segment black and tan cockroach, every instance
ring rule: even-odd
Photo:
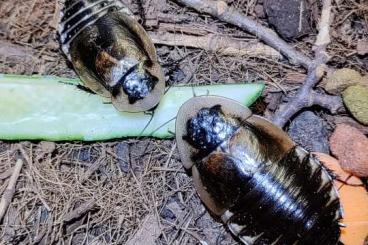
[[[148,110],[157,105],[164,92],[165,83],[161,67],[158,62],[155,48],[150,38],[143,28],[135,19],[131,11],[120,0],[66,0],[64,8],[61,12],[61,19],[59,27],[59,38],[63,52],[71,62],[86,87],[96,93],[110,98],[114,106],[121,111],[135,112]]]
[[[192,98],[180,108],[176,121],[176,135],[177,145],[183,165],[192,175],[196,189],[202,201],[211,212],[225,223],[230,231],[244,244],[337,244],[339,240],[342,214],[338,192],[333,185],[333,180],[326,168],[311,154],[295,144],[282,130],[264,118],[253,115],[249,109],[230,99],[213,96],[202,96]]]

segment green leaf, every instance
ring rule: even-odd
[[[175,129],[175,117],[181,105],[193,96],[208,95],[217,95],[231,98],[247,106],[251,105],[261,94],[264,88],[264,84],[238,84],[198,86],[194,87],[186,86],[171,87],[162,99],[155,111],[151,121],[151,115],[144,113],[126,113],[118,112],[110,103],[104,103],[103,98],[97,95],[91,94],[77,88],[80,80],[48,76],[36,76],[4,75],[0,74],[0,139],[7,140],[42,140],[59,141],[76,140],[91,141],[112,139],[116,138],[146,136],[161,138],[173,138],[173,133]]]

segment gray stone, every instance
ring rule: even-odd
[[[299,145],[309,151],[316,152],[329,153],[329,140],[328,142],[329,135],[328,124],[324,120],[317,116],[313,112],[307,111],[297,116],[291,123],[288,132],[289,136]]]
[[[264,0],[264,8],[267,15],[269,24],[274,27],[280,36],[288,40],[300,37],[311,32],[310,15],[310,7],[309,3],[305,0]]]
[[[130,169],[130,157],[129,148],[129,144],[125,142],[120,142],[116,145],[115,150],[115,152],[118,157],[119,157],[118,161],[118,165],[121,171],[125,173],[129,173]]]

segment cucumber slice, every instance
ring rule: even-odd
[[[179,108],[183,103],[194,95],[218,95],[231,98],[247,106],[251,105],[261,94],[264,88],[264,84],[242,84],[214,85],[190,87],[190,86],[171,87],[162,99],[155,111],[152,120],[150,115],[146,113],[128,113],[118,112],[112,105],[104,102],[102,97],[88,93],[76,87],[79,83],[79,79],[70,79],[51,76],[29,76],[0,74],[0,139],[7,140],[41,140],[60,141],[77,140],[88,141],[107,140],[116,138],[145,136],[161,138],[173,138],[173,133],[175,129],[175,118]]]

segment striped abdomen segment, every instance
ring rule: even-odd
[[[215,200],[223,206],[228,208],[221,218],[227,225],[233,234],[246,244],[337,244],[340,232],[338,220],[342,217],[338,194],[333,185],[332,179],[322,165],[309,154],[299,147],[295,147],[278,162],[254,162],[266,158],[251,159],[245,154],[239,154],[235,153],[243,146],[237,146],[237,151],[231,150],[234,148],[230,142],[229,145],[222,145],[220,151],[213,152],[197,165],[204,185]],[[252,170],[251,166],[257,166]],[[248,149],[241,152],[247,152]]]
[[[66,0],[64,8],[61,12],[61,19],[59,27],[59,36],[63,51],[67,56],[70,60],[69,48],[70,44],[76,36],[80,33],[87,27],[95,23],[99,19],[105,15],[112,10],[124,11],[126,14],[131,15],[129,9],[124,6],[120,1],[112,0]]]

